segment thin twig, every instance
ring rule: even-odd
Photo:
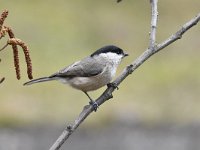
[[[5,77],[2,77],[0,80],[0,85],[5,79]],[[0,61],[1,63],[1,58]]]
[[[9,44],[7,42],[0,50],[1,51],[5,49]]]
[[[175,41],[181,38],[183,34],[200,21],[200,12],[196,17],[192,19],[188,22],[182,26],[182,28],[175,33],[166,40],[160,44],[159,43],[156,47],[155,46],[153,51],[148,49],[145,50],[143,54],[140,55],[137,59],[124,69],[124,70],[117,78],[114,82],[117,86],[129,75],[134,71],[142,64],[154,54],[167,46],[171,44]],[[90,114],[93,110],[92,106],[88,105],[86,105],[83,109],[79,116],[77,118],[72,125],[66,127],[66,128],[49,150],[59,150],[59,149],[62,145],[76,129]],[[96,101],[99,106],[111,98],[112,98],[112,94],[116,88],[112,87],[108,87],[104,92]]]
[[[157,20],[158,15],[157,6],[158,0],[150,0],[151,6],[151,17],[152,15],[151,20],[151,27],[150,36],[149,45],[149,49],[151,49],[151,50],[155,47],[156,37]]]
[[[157,49],[154,51],[157,52],[161,49],[165,48],[165,47],[179,39],[181,39],[183,34],[192,27],[197,24],[200,20],[200,13],[195,17],[193,18],[188,22],[182,26],[180,30],[179,30],[174,34],[173,34],[166,40],[157,45]]]
[[[0,79],[0,85],[5,79],[5,77],[4,77]]]

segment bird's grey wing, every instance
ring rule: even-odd
[[[101,63],[95,59],[91,57],[87,57],[81,61],[77,62],[76,62],[73,64],[67,67],[62,69],[58,72],[50,76],[51,77],[89,77],[97,75],[101,73],[102,72],[105,65],[105,64],[101,62]]]

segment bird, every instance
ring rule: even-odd
[[[26,85],[31,85],[31,84],[43,82],[55,80],[61,81],[62,83],[67,84],[74,88],[83,92],[86,94],[90,101],[91,102],[88,103],[92,105],[94,110],[96,111],[98,107],[98,104],[89,96],[88,92],[96,90],[106,85],[108,86],[113,84],[110,83],[115,75],[118,66],[121,62],[124,57],[128,56],[128,54],[126,53],[120,48],[116,46],[112,45],[107,45],[97,50],[90,55],[68,66],[49,76],[39,78],[31,80],[23,84]]]

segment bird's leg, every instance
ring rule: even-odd
[[[118,91],[119,88],[115,82],[111,82],[113,83],[108,83],[107,85],[108,89],[110,87],[116,88]]]
[[[87,92],[84,92],[90,100],[89,104],[92,105],[93,108],[96,113],[98,107],[98,103],[93,100],[92,99]]]

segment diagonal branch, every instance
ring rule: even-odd
[[[182,37],[182,35],[192,27],[197,24],[200,20],[200,12],[198,15],[189,21],[180,28],[176,33],[172,35],[167,39],[161,43],[156,46],[155,44],[155,40],[154,35],[155,37],[155,31],[156,31],[153,26],[152,30],[154,30],[151,33],[153,38],[149,38],[153,40],[153,45],[150,44],[150,46],[154,46],[152,50],[150,47],[143,52],[137,59],[124,69],[124,70],[117,78],[113,83],[117,86],[129,75],[134,71],[142,64],[153,55]],[[52,146],[49,150],[58,150],[62,145],[83,121],[89,116],[92,111],[93,113],[93,109],[90,105],[86,105],[83,109],[79,116],[77,118],[72,125],[66,127],[66,128],[60,136]],[[112,98],[112,94],[116,88],[112,87],[108,87],[104,92],[96,101],[99,106],[111,98]],[[153,1],[156,2],[157,0]],[[154,4],[157,5],[157,3]],[[154,19],[157,20],[157,18]],[[158,6],[153,6],[156,7]]]
[[[192,27],[197,24],[200,20],[200,13],[195,17],[193,18],[181,27],[182,28],[178,30],[175,34],[171,35],[168,39],[157,45],[157,49],[155,49],[155,52],[157,52],[162,49],[169,45],[177,40],[182,38],[182,35]]]

